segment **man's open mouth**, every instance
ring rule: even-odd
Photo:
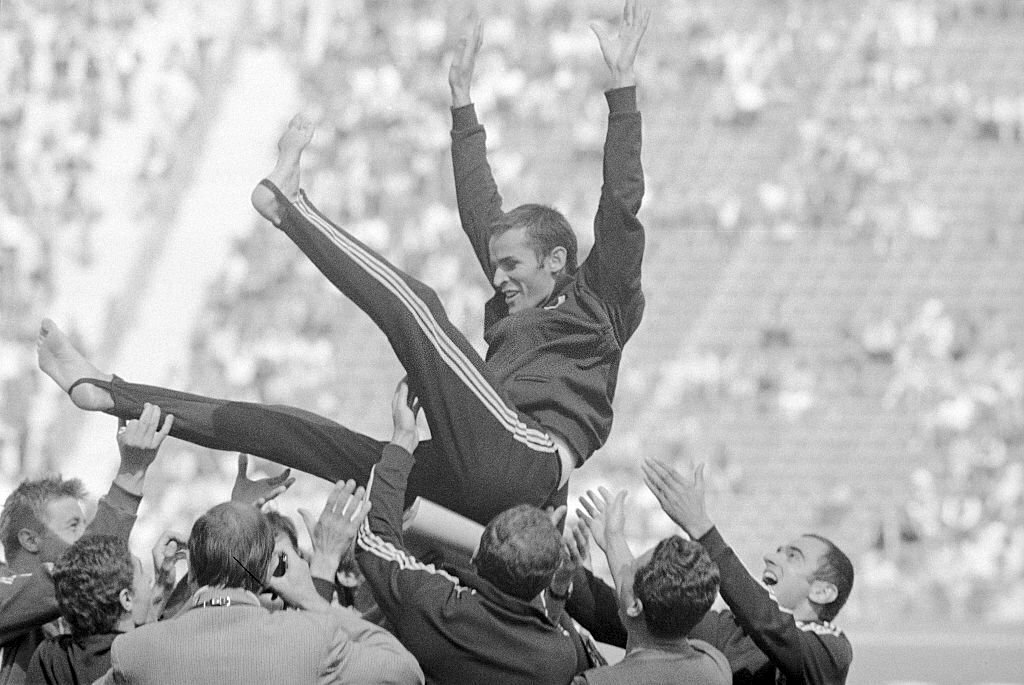
[[[765,585],[772,586],[776,585],[778,582],[778,577],[776,573],[772,570],[766,568],[762,576],[762,580]]]

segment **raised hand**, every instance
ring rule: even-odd
[[[645,483],[657,499],[665,513],[693,539],[698,539],[708,532],[714,525],[706,513],[705,498],[704,463],[699,464],[695,467],[692,478],[684,476],[660,461],[648,457],[642,466]]]
[[[164,531],[161,535],[151,551],[154,569],[153,593],[151,599],[151,604],[147,611],[146,624],[157,620],[174,588],[176,581],[176,565],[178,561],[187,558],[187,537],[178,532],[170,531]]]
[[[151,550],[154,568],[154,585],[162,585],[173,587],[176,581],[175,574],[175,566],[178,561],[187,558],[188,537],[178,532],[168,530],[163,532]]]
[[[313,548],[310,565],[312,576],[333,581],[336,572],[343,556],[355,539],[359,529],[371,507],[371,503],[365,496],[365,489],[361,486],[357,488],[353,479],[346,482],[338,481],[332,490],[318,520],[314,520],[313,514],[304,508],[298,510],[309,532]]]
[[[609,568],[617,588],[621,589],[629,574],[629,569],[634,560],[625,536],[625,501],[628,491],[622,490],[613,494],[604,487],[600,487],[599,492],[589,491],[579,500],[586,511],[578,510],[581,525],[588,530],[607,558]]]
[[[238,470],[231,494],[231,501],[246,504],[251,504],[259,508],[280,495],[295,483],[296,479],[290,476],[290,469],[287,469],[277,476],[253,480],[248,478],[247,473],[249,456],[241,452],[238,456]]]
[[[392,399],[392,415],[394,427],[393,437],[391,442],[402,447],[412,454],[418,443],[418,432],[416,424],[416,418],[420,408],[419,399],[414,395],[410,396],[407,378],[403,378],[398,385]]]
[[[449,72],[448,78],[452,96],[452,106],[456,108],[471,104],[470,90],[476,59],[482,44],[483,31],[482,22],[474,13],[467,18],[463,32],[457,44]]]
[[[635,84],[634,64],[641,41],[648,27],[651,11],[641,0],[626,0],[617,37],[613,38],[606,26],[598,22],[591,23],[591,27],[597,37],[605,61],[611,73],[613,87],[618,88]]]
[[[275,556],[281,553],[284,557],[285,571],[283,575],[272,575],[268,583],[269,587],[285,601],[286,605],[304,610],[325,612],[331,610],[331,605],[317,593],[311,573],[310,567],[302,557],[288,544],[275,547]]]
[[[119,469],[114,482],[127,491],[141,496],[145,474],[156,458],[159,448],[171,430],[174,420],[173,415],[167,415],[161,428],[160,423],[161,409],[156,405],[146,403],[139,418],[126,421],[120,418],[117,434],[117,441],[121,458]]]
[[[628,491],[622,490],[613,494],[607,488],[600,486],[597,492],[589,489],[585,495],[580,497],[580,502],[584,509],[577,509],[577,514],[583,526],[589,531],[600,548],[607,554],[613,542],[619,539],[624,539],[625,517],[624,502]]]
[[[589,547],[586,533],[579,521],[575,525],[566,527],[562,537],[562,562],[553,577],[550,586],[550,593],[554,596],[560,598],[567,596],[572,588],[572,580],[578,570],[582,567],[590,569]]]

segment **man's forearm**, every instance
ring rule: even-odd
[[[402,525],[404,509],[404,502],[408,478],[415,461],[411,452],[400,444],[393,442],[383,448],[382,457],[373,470],[369,487],[371,508],[367,518],[371,531],[397,546],[403,546],[402,535]]]
[[[628,575],[628,570],[634,559],[631,551],[624,537],[620,536],[614,536],[608,542],[608,548],[606,551],[606,555],[608,563],[616,588],[620,590]]]
[[[86,530],[86,535],[110,535],[127,540],[134,525],[142,496],[125,489],[115,479],[105,496],[100,498],[97,509],[96,515]]]

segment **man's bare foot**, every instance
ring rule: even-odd
[[[101,372],[87,360],[71,343],[67,337],[51,319],[43,319],[37,339],[38,364],[41,370],[49,376],[66,392],[75,381],[82,378],[90,378],[107,381],[112,380],[113,376]],[[70,395],[75,405],[82,409],[98,411],[113,408],[114,404],[113,399],[107,391],[97,386],[89,384],[79,384]]]
[[[278,142],[279,157],[273,171],[265,177],[270,181],[290,200],[297,198],[300,185],[300,162],[302,153],[313,137],[315,127],[313,121],[304,114],[300,113],[294,116]],[[275,225],[279,225],[284,216],[274,193],[268,188],[262,185],[257,185],[251,194],[251,202],[260,214]]]

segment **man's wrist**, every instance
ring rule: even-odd
[[[300,596],[292,604],[301,610],[319,612],[329,611],[331,608],[331,604],[319,594],[316,591],[315,587],[311,583],[309,592],[305,592]]]
[[[627,71],[617,72],[612,72],[611,77],[611,89],[615,89],[620,88],[634,86],[636,85],[636,78],[635,73],[632,69]]]
[[[411,431],[401,430],[395,430],[392,438],[391,443],[403,449],[407,452],[411,454],[415,449],[418,444],[418,436],[415,430]]]
[[[469,89],[451,87],[452,107],[457,108],[471,104],[472,101]]]
[[[340,564],[341,555],[314,552],[310,560],[310,573],[312,577],[325,579],[333,582],[335,574]]]
[[[706,516],[698,520],[690,521],[681,526],[691,539],[698,540],[703,537],[714,527],[714,523]]]
[[[121,468],[112,482],[130,494],[140,497],[142,496],[146,473],[146,469],[133,469]]]

